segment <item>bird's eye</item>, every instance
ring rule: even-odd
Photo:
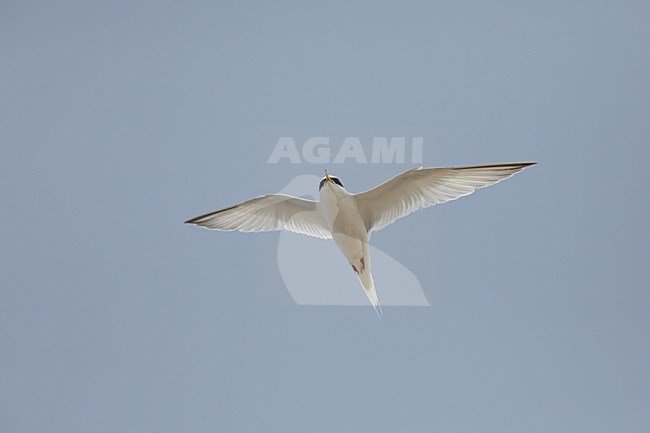
[[[319,188],[319,192],[322,189],[326,181],[326,178],[324,178],[320,181]]]
[[[343,187],[343,185],[339,179],[335,177],[331,177],[334,182],[335,183],[340,186]]]

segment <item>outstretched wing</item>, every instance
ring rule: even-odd
[[[331,239],[332,237],[324,219],[317,208],[317,202],[281,194],[273,194],[254,198],[228,208],[216,211],[190,219],[186,223],[193,224],[211,229],[229,231],[237,230],[243,232],[258,232],[284,230],[307,235],[323,239]]]
[[[419,168],[410,170],[399,175],[368,191],[355,195],[359,210],[369,232],[380,230],[398,219],[423,208],[453,200],[472,193],[477,189],[491,185],[508,178],[514,174],[535,163],[531,162],[524,163],[512,163],[467,167],[433,168]]]

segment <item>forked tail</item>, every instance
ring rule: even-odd
[[[371,272],[368,266],[363,272],[357,272],[357,276],[363,288],[365,293],[376,312],[379,317],[383,317],[383,314],[373,280]]]

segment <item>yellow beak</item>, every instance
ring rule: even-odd
[[[329,182],[333,182],[330,177],[327,171],[327,169],[325,169],[325,176],[327,181]]]

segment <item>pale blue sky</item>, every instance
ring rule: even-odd
[[[266,2],[55,2],[3,1],[0,12],[0,433],[187,432],[641,432],[650,430],[650,302],[648,161],[650,128],[650,3],[641,1],[437,2]],[[320,174],[325,166],[273,167],[263,164],[264,134],[273,129],[362,127],[429,127],[423,165],[465,165],[532,159],[541,163],[503,183],[466,198],[410,216],[374,236],[373,243],[417,274],[432,308],[386,308],[380,321],[368,307],[302,307],[293,304],[280,279],[275,256],[279,234],[214,233],[181,224],[189,217],[284,187],[295,174]],[[347,165],[331,167],[351,191],[362,191],[412,165]],[[350,270],[343,266],[352,290],[360,290]]]

